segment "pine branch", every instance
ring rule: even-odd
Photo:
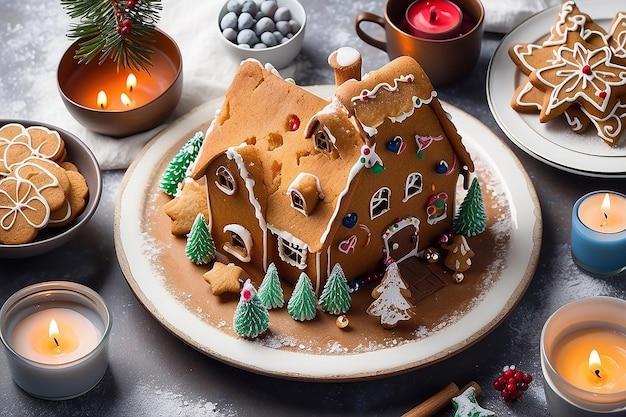
[[[88,63],[97,58],[100,65],[107,59],[112,59],[117,63],[118,69],[127,67],[146,70],[152,65],[151,60],[152,49],[150,44],[154,42],[154,34],[162,7],[161,0],[60,0],[63,7],[72,19],[78,19],[77,23],[71,24],[67,36],[73,39],[82,39],[74,57],[81,63]]]

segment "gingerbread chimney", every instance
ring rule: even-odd
[[[331,54],[328,59],[328,63],[334,71],[335,77],[335,83],[337,87],[347,80],[355,79],[359,82],[361,78],[362,62],[362,58],[360,53],[356,49],[349,47],[342,47],[332,53]]]

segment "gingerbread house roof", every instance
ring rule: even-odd
[[[347,198],[351,183],[364,165],[359,161],[366,136],[361,126],[376,127],[384,117],[402,117],[414,104],[402,105],[390,113],[383,102],[370,115],[360,110],[359,103],[350,106],[352,98],[380,83],[384,73],[376,71],[362,81],[348,81],[337,90],[336,97],[329,102],[291,83],[287,82],[255,61],[245,61],[242,65],[226,94],[224,105],[208,132],[192,174],[196,179],[204,175],[211,162],[223,154],[236,162],[241,176],[245,182],[261,226],[277,234],[286,234],[306,244],[312,253],[321,250],[332,228],[343,198]],[[308,216],[292,208],[290,191],[299,186],[311,188],[318,193],[314,214]],[[314,148],[314,140],[309,137],[316,120],[331,128],[333,144],[337,152],[330,157]],[[461,150],[459,156],[467,166],[473,167],[456,131],[436,100],[432,100],[446,131]],[[427,87],[421,86],[421,81],[413,83],[406,91],[409,103],[413,96],[431,98],[432,88],[426,78]],[[418,65],[413,72],[416,77],[426,77]],[[396,72],[405,63],[399,63]]]

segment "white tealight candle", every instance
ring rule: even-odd
[[[41,398],[55,400],[69,399],[81,395],[94,387],[104,375],[108,366],[108,339],[111,328],[111,317],[104,301],[97,293],[85,286],[70,282],[56,281],[32,285],[21,290],[9,297],[0,310],[0,337],[7,351],[8,364],[14,381],[29,394]]]

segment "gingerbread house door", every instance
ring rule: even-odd
[[[419,239],[419,219],[415,217],[406,217],[389,226],[383,235],[386,258],[390,258],[394,260],[398,263],[412,256],[417,256],[417,251]]]

